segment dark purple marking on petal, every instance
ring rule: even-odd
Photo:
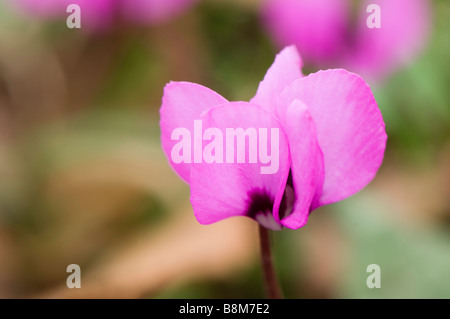
[[[254,189],[248,192],[248,197],[246,215],[247,216],[255,220],[260,224],[265,227],[269,229],[276,230],[281,230],[282,226],[274,220],[273,213],[274,198],[266,191],[261,189]]]
[[[256,219],[256,216],[262,213],[266,214],[267,213],[272,213],[273,206],[274,200],[268,192],[264,190],[258,189],[254,189],[248,192],[248,207],[246,211],[246,215],[251,218]]]

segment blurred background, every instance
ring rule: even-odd
[[[111,0],[69,1],[82,5],[82,29],[69,29],[66,25],[66,4],[62,9],[52,0],[0,0],[0,298],[259,298],[264,296],[259,261],[256,224],[247,218],[234,218],[209,226],[200,226],[195,219],[189,201],[189,188],[171,169],[160,147],[159,110],[164,85],[171,80],[196,82],[211,88],[230,100],[250,100],[280,47],[279,28],[273,32],[274,18],[284,21],[283,16],[270,16],[276,1],[240,0],[146,0]],[[419,1],[423,7],[409,20],[386,20],[386,26],[398,30],[400,39],[416,39],[419,45],[394,47],[391,42],[378,41],[381,48],[394,48],[387,54],[386,72],[372,76],[368,67],[362,74],[371,85],[386,124],[388,143],[383,165],[374,181],[358,194],[342,202],[314,210],[305,228],[274,233],[273,242],[278,272],[286,298],[450,298],[450,4],[447,0]],[[300,39],[296,45],[305,51],[305,74],[329,67],[351,67],[352,52],[361,52],[368,44],[356,35],[361,15],[368,16],[360,1],[349,1],[347,8],[338,7],[323,21],[324,9],[309,7],[313,37],[341,10],[347,10],[342,21],[342,42],[336,43],[331,59],[308,47],[308,39]],[[366,267],[377,263],[381,268],[381,289],[368,289]],[[78,264],[81,268],[81,289],[67,289],[68,264]],[[305,34],[301,25],[283,26],[298,34]],[[384,12],[381,4],[381,16],[399,16],[398,11]],[[410,9],[400,6],[403,13]]]

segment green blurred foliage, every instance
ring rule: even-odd
[[[339,297],[348,298],[450,298],[450,274],[448,270],[450,266],[450,234],[447,228],[441,225],[437,226],[423,225],[401,225],[400,221],[392,221],[393,209],[376,198],[368,195],[350,199],[347,201],[336,205],[336,213],[339,217],[338,221],[352,252],[351,260],[348,267],[340,280]],[[371,274],[366,272],[367,266],[371,264],[378,264],[381,268],[381,289],[368,289],[365,280]]]

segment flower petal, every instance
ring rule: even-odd
[[[186,82],[171,82],[165,86],[160,113],[160,117],[161,137],[162,147],[172,167],[185,182],[189,183],[189,179],[191,164],[182,162],[180,163],[175,163],[172,158],[171,153],[172,149],[177,142],[172,139],[172,134],[176,128],[186,128],[189,132],[193,132],[194,120],[200,119],[200,115],[209,108],[227,102],[227,100],[215,92],[203,86],[197,84]]]
[[[288,87],[292,82],[302,77],[301,68],[303,64],[300,56],[295,46],[289,46],[282,50],[276,57],[274,62],[267,72],[264,78],[260,83],[256,94],[250,101],[274,113],[277,99],[284,89]]]
[[[362,75],[368,79],[378,80],[385,76],[395,68],[404,64],[410,60],[425,44],[430,25],[430,10],[428,1],[424,0],[365,0],[361,5],[359,15],[358,27],[355,32],[356,39],[355,40],[356,46],[352,51],[345,64],[352,71]],[[368,8],[371,9],[369,5],[377,5],[380,11],[380,28],[369,28],[366,20],[373,21],[372,17],[375,11],[366,12]]]
[[[367,185],[374,177],[382,162],[387,138],[381,113],[369,87],[360,76],[343,70],[329,70],[318,72],[296,81],[283,93],[278,102],[278,112],[285,113],[289,105],[296,99],[305,103],[316,125],[318,142],[323,153],[325,176],[322,194],[317,205],[318,206],[336,202],[354,194]],[[292,160],[296,161],[295,155]]]
[[[264,23],[277,44],[282,47],[286,45],[295,44],[300,51],[305,61],[320,64],[327,63],[336,58],[345,50],[345,43],[350,11],[350,4],[348,0],[266,0],[262,9]]]
[[[197,220],[202,224],[209,224],[233,216],[247,216],[253,218],[268,228],[275,229],[282,229],[279,220],[273,219],[280,206],[289,172],[289,150],[287,141],[284,131],[277,120],[267,111],[255,105],[245,102],[231,102],[211,109],[202,116],[203,126],[206,134],[206,128],[216,128],[223,132],[223,146],[228,144],[229,148],[223,147],[223,163],[208,163],[196,164],[192,166],[190,178],[191,186],[191,201]],[[257,144],[254,138],[245,137],[245,163],[236,163],[239,156],[239,147],[233,147],[232,139],[226,137],[226,128],[231,129],[241,128],[251,135],[251,131],[257,134]],[[251,154],[257,154],[256,163],[250,163]],[[229,149],[234,149],[234,155],[225,160],[229,154]],[[271,161],[261,155],[270,155]],[[269,166],[273,168],[270,174],[267,170]],[[234,163],[230,163],[230,158],[234,159]],[[261,133],[266,130],[266,137]]]
[[[292,229],[303,227],[306,223],[311,209],[314,209],[321,194],[323,185],[324,176],[323,155],[318,143],[315,124],[305,104],[298,100],[294,100],[288,108],[286,117],[283,123],[289,143],[291,158],[291,169],[293,188],[295,195],[295,201],[293,207],[292,212],[287,212],[289,215],[281,220],[282,225]]]

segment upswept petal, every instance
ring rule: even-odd
[[[387,139],[383,118],[369,87],[360,76],[340,69],[317,72],[294,82],[283,93],[279,98],[277,111],[282,119],[287,109],[294,100],[300,100],[306,105],[315,123],[317,131],[317,138],[324,157],[324,170],[325,176],[322,194],[316,206],[318,206],[336,202],[354,194],[367,185],[374,177],[382,162]],[[295,142],[290,141],[291,148]],[[296,160],[295,155],[292,160]]]
[[[164,93],[160,110],[160,117],[161,137],[162,147],[172,167],[183,180],[189,183],[189,179],[191,164],[182,162],[177,164],[173,160],[171,156],[172,147],[178,142],[171,139],[174,129],[182,127],[193,133],[194,120],[200,119],[200,115],[205,111],[210,108],[227,102],[227,100],[215,92],[203,86],[197,84],[186,82],[171,82],[165,86]]]
[[[234,165],[225,160],[229,155],[226,146],[232,140],[225,137],[227,133],[223,133],[223,163],[193,164],[190,177],[191,185],[191,201],[197,220],[202,224],[209,224],[233,216],[247,216],[253,218],[266,227],[273,229],[282,229],[279,220],[274,219],[274,211],[278,212],[281,200],[283,196],[289,172],[289,148],[284,131],[277,119],[269,112],[253,104],[245,102],[231,102],[213,108],[204,113],[202,117],[202,123],[205,133],[207,128],[218,128],[221,132],[226,132],[226,128],[235,129],[242,128],[243,130],[254,129],[257,133],[258,147],[253,147],[251,152],[248,146],[253,145],[250,137],[246,137],[245,152],[245,163],[237,163],[238,151],[234,146]],[[250,153],[257,151],[258,157],[256,163],[250,163]],[[273,165],[272,174],[262,173],[262,168]],[[272,156],[272,162],[262,161],[261,153]],[[266,129],[267,141],[262,136],[260,129]],[[276,137],[272,133],[278,130],[278,146]],[[265,143],[267,153],[261,147]],[[274,164],[277,159],[278,165]],[[205,150],[207,145],[203,145]]]
[[[292,229],[296,229],[302,227],[306,224],[310,211],[316,207],[322,191],[324,176],[323,155],[318,143],[315,124],[306,105],[298,100],[294,100],[287,109],[287,115],[283,123],[289,143],[291,160],[291,171],[295,200],[291,211],[286,212],[287,216],[280,221],[282,225]],[[286,193],[288,194],[288,188],[292,185],[287,185]]]
[[[268,70],[264,78],[260,83],[256,94],[250,101],[270,111],[275,112],[276,101],[285,88],[287,88],[291,83],[300,78],[303,77],[301,70],[303,63],[301,58],[295,46],[289,46],[282,50],[276,57],[273,64]]]

